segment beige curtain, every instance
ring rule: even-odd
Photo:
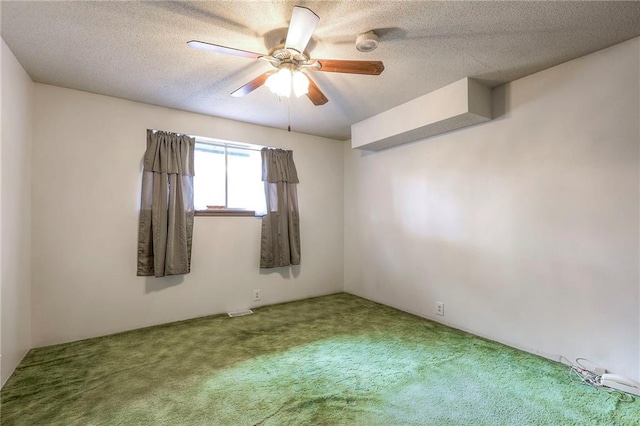
[[[265,183],[267,213],[262,219],[261,253],[260,268],[270,268],[300,264],[300,244],[299,215],[296,184],[299,183],[292,152],[279,149],[263,148],[261,152],[262,156],[263,174],[262,179]]]
[[[141,206],[139,224],[137,275],[162,277],[168,275],[187,274],[190,270],[194,209],[193,192],[193,173],[195,139],[187,136],[173,133],[147,130],[147,148],[144,159]]]

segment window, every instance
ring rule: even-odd
[[[197,139],[195,144],[194,167],[195,171],[194,184],[194,204],[197,211],[223,215],[241,211],[253,213],[266,211],[265,204],[264,185],[261,179],[262,175],[261,153],[259,149],[248,146],[241,146],[215,142],[205,142]]]

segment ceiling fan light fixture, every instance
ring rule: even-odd
[[[265,84],[273,93],[280,97],[290,97],[293,90],[295,97],[299,97],[308,93],[309,82],[308,78],[298,71],[287,67],[283,67],[273,74],[268,77]]]
[[[292,74],[290,69],[286,68],[280,68],[277,72],[273,74],[268,77],[265,83],[268,88],[279,97],[289,97],[291,92],[292,80]]]
[[[293,72],[293,79],[292,81],[293,91],[296,97],[299,97],[307,94],[309,86],[309,81],[307,77],[300,71],[295,71],[297,72]]]

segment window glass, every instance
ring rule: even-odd
[[[224,147],[196,143],[194,155],[194,168],[195,172],[194,181],[194,205],[196,210],[206,210],[208,206],[225,206],[225,152]]]
[[[194,164],[195,169],[194,184],[194,202],[196,210],[204,210],[208,208],[225,209],[244,209],[265,212],[264,185],[261,179],[261,151],[252,148],[230,147],[205,143],[196,142]]]
[[[262,168],[260,151],[232,148],[227,148],[227,206],[230,208],[245,208],[260,211],[259,205],[264,204],[264,187],[261,174]]]

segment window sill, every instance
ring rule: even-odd
[[[254,217],[256,212],[252,210],[236,209],[209,209],[207,210],[195,210],[195,216],[221,216],[244,217]]]

